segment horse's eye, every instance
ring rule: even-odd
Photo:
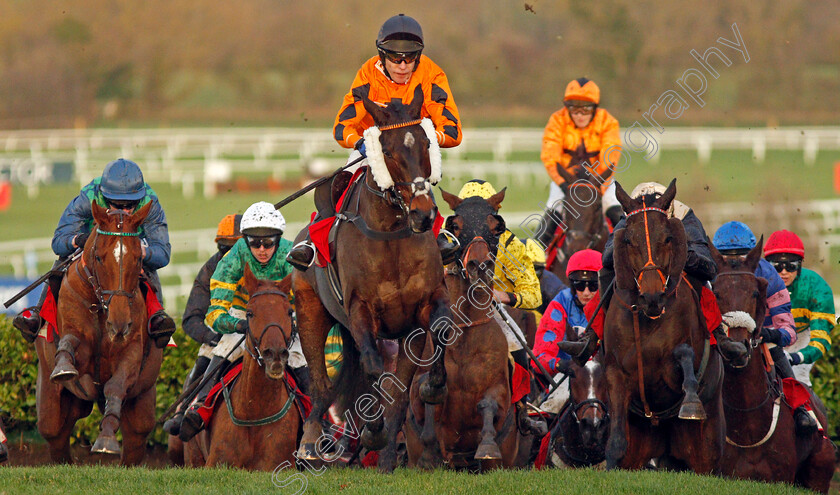
[[[251,310],[247,311],[246,312],[246,317],[250,319],[250,317],[251,319],[254,315],[253,311],[249,311]]]
[[[632,245],[631,241],[628,237],[624,237],[622,240],[622,241],[624,244],[629,246]]]
[[[754,298],[758,298],[759,296],[760,295],[758,290],[754,290],[753,295]]]
[[[673,239],[673,237],[669,235],[669,236],[666,237],[664,242],[667,244],[671,243]]]
[[[387,150],[383,150],[383,155],[388,158],[392,158],[392,156],[391,152]]]
[[[102,263],[102,259],[99,255],[95,255],[95,259],[98,263]]]

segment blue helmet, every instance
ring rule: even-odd
[[[144,179],[141,169],[135,162],[121,158],[107,164],[102,175],[100,185],[100,191],[106,199],[138,201],[145,197],[146,192]]]
[[[748,226],[741,222],[735,221],[731,221],[724,224],[714,233],[713,244],[718,250],[753,249],[756,245],[756,237]]]

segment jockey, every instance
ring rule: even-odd
[[[767,280],[766,298],[767,302],[767,312],[761,330],[762,342],[775,345],[767,345],[778,375],[782,378],[794,378],[794,374],[790,361],[782,349],[797,342],[794,319],[791,313],[791,298],[783,280],[771,263],[765,259],[760,259],[755,275]],[[756,245],[756,238],[750,228],[742,222],[731,221],[722,225],[714,234],[713,243],[725,259],[746,256]],[[803,406],[799,406],[794,413],[795,424],[797,433],[805,435],[816,431],[817,425],[815,421]]]
[[[817,273],[802,266],[805,252],[803,242],[795,233],[785,230],[772,233],[764,247],[764,258],[770,262],[779,274],[790,294],[792,311],[797,335],[796,342],[785,348],[796,378],[811,387],[810,374],[813,363],[825,356],[831,345],[830,331],[834,328],[835,308],[832,290],[825,280]]]
[[[221,334],[215,332],[205,324],[204,320],[210,303],[210,281],[218,263],[222,258],[241,237],[240,226],[242,215],[235,215],[231,214],[224,217],[219,223],[215,240],[218,250],[205,263],[201,268],[195,280],[188,298],[182,321],[182,327],[185,333],[194,340],[201,344],[195,364],[185,380],[183,387],[185,391],[197,379],[202,378],[210,363],[213,349],[219,342]],[[183,411],[179,409],[174,416],[164,423],[163,428],[169,434],[177,436],[183,416]]]
[[[258,202],[251,205],[242,215],[241,230],[244,237],[238,240],[218,264],[210,280],[210,302],[204,323],[215,332],[223,334],[213,352],[213,357],[205,374],[208,379],[185,414],[179,429],[179,438],[186,442],[204,428],[207,419],[200,414],[199,410],[214,384],[208,375],[213,374],[228,354],[231,362],[243,355],[244,346],[234,347],[240,340],[239,334],[246,334],[248,329],[245,312],[249,296],[244,290],[244,265],[248,265],[256,278],[280,281],[292,272],[292,267],[284,260],[292,242],[282,238],[286,225],[284,217],[269,202]],[[306,365],[298,345],[298,349],[290,349],[289,367],[296,368]]]
[[[497,251],[494,255],[495,266],[494,271],[494,297],[498,302],[526,310],[534,310],[542,304],[539,280],[536,275],[534,264],[528,254],[525,244],[517,241],[515,235],[506,228],[499,238]],[[518,330],[512,328],[504,322],[499,322],[508,342],[509,351],[515,363],[526,371],[530,368],[527,353],[520,342],[513,333]],[[497,193],[489,182],[475,179],[466,183],[459,192],[458,197],[464,199],[476,196],[486,200]],[[517,402],[517,408],[520,419],[520,424],[524,423],[529,430],[541,432],[545,428],[545,424],[527,418],[526,407],[527,396]],[[525,337],[519,334],[524,342]]]
[[[567,288],[560,278],[552,272],[545,270],[546,260],[545,250],[531,237],[525,240],[526,251],[534,266],[535,271],[540,283],[540,287],[542,303],[536,310],[538,319],[544,313],[550,301],[562,290]]]
[[[669,217],[680,219],[685,230],[687,243],[687,257],[684,271],[693,288],[698,294],[705,318],[718,349],[726,360],[745,359],[747,355],[747,349],[743,343],[734,341],[728,337],[722,327],[719,311],[715,297],[707,285],[717,275],[717,267],[712,259],[704,227],[691,208],[679,201],[673,199],[667,213]],[[585,362],[596,349],[596,344],[603,334],[601,322],[611,299],[611,293],[605,293],[602,312],[595,316],[595,322],[579,342],[560,342],[558,347],[572,356],[580,362]],[[600,286],[606,290],[615,278],[613,251],[614,233],[610,233],[603,255],[603,267],[599,275]],[[636,186],[630,195],[635,199],[651,194],[661,196],[667,190],[664,185],[654,182],[645,182]],[[616,231],[625,227],[626,217],[622,217],[615,227]],[[589,304],[598,304],[601,298],[597,297]]]
[[[561,291],[552,299],[539,323],[535,339],[534,353],[539,361],[548,372],[557,373],[567,369],[570,356],[558,348],[557,342],[566,340],[566,331],[567,323],[581,335],[588,323],[588,318],[583,309],[598,293],[598,272],[602,267],[601,253],[591,249],[575,252],[569,259],[566,270],[566,274],[571,286]]]
[[[135,162],[121,158],[107,164],[101,177],[96,178],[83,188],[78,196],[70,202],[62,214],[52,240],[52,249],[60,257],[56,264],[61,263],[85,245],[94,224],[91,205],[94,201],[100,206],[109,210],[124,210],[132,213],[151,201],[152,206],[148,215],[140,227],[140,235],[142,250],[142,271],[144,282],[140,286],[147,298],[156,296],[155,304],[146,307],[160,306],[161,294],[160,282],[156,271],[169,263],[171,250],[165,214],[153,189],[144,181],[141,169]],[[13,319],[13,324],[30,343],[34,340],[44,323],[39,314],[49,291],[53,294],[53,301],[57,301],[62,275],[53,277],[42,291],[38,305],[25,311]],[[162,308],[149,315],[148,332],[158,348],[165,347],[176,328],[173,320]],[[147,294],[149,285],[153,292],[151,296]]]
[[[564,107],[552,114],[545,128],[541,153],[541,159],[552,181],[546,210],[538,239],[545,245],[549,244],[558,225],[557,218],[562,211],[565,195],[559,186],[565,182],[556,167],[563,167],[571,172],[570,164],[574,157],[576,164],[581,161],[589,164],[589,168],[602,175],[608,170],[615,167],[620,160],[621,150],[618,121],[607,111],[599,107],[600,91],[595,82],[584,77],[572,81],[567,85],[564,96]],[[601,187],[603,210],[613,226],[617,224],[623,212],[616,198],[614,180],[607,180]]]
[[[348,163],[360,157],[367,157],[363,134],[367,128],[374,126],[374,121],[365,108],[361,99],[361,94],[383,106],[396,99],[409,104],[418,85],[422,87],[424,97],[421,117],[430,119],[433,124],[439,147],[446,148],[457,146],[461,142],[462,136],[460,119],[446,75],[431,59],[422,54],[424,40],[421,26],[414,18],[400,14],[387,19],[382,26],[376,39],[378,55],[371,58],[359,69],[337,115],[334,126],[334,137],[343,148],[355,149],[350,155]],[[295,246],[289,254],[288,260],[296,269],[305,270],[315,262],[315,248],[308,239]],[[359,166],[367,165],[365,160]]]

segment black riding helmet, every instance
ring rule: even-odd
[[[418,59],[414,66],[415,72],[419,66],[419,56],[424,47],[422,29],[419,23],[411,17],[401,14],[399,14],[386,20],[380,29],[376,39],[376,44],[383,67],[385,66],[385,56],[386,52],[405,54],[417,54]]]

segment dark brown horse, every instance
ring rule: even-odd
[[[674,466],[688,468],[698,473],[710,473],[716,470],[723,448],[725,426],[720,391],[723,370],[719,353],[710,351],[709,338],[698,297],[682,274],[687,255],[686,235],[680,219],[668,217],[667,211],[676,194],[676,179],[661,197],[645,196],[638,200],[632,198],[617,184],[617,197],[627,215],[626,228],[614,232],[615,250],[616,290],[605,319],[604,347],[611,421],[606,454],[608,469],[617,467],[639,469],[645,466],[651,458],[662,457]]]
[[[58,298],[58,345],[39,338],[35,346],[39,357],[37,392],[38,430],[49,444],[51,460],[55,462],[71,462],[69,437],[76,421],[90,413],[95,401],[103,412],[101,431],[92,448],[93,453],[121,453],[115,432],[121,428],[123,438],[121,464],[132,465],[141,462],[145,453],[146,439],[155,424],[155,385],[162,359],[162,350],[153,345],[146,330],[147,318],[144,297],[139,287],[142,253],[137,230],[148,214],[151,203],[132,214],[118,211],[108,212],[93,202],[92,209],[96,227],[86,243],[83,256],[69,267]]]
[[[518,438],[514,409],[511,399],[507,341],[498,323],[492,316],[493,270],[494,265],[493,254],[497,248],[499,237],[505,229],[496,212],[505,194],[504,189],[487,200],[477,197],[464,200],[442,190],[442,196],[456,213],[446,221],[450,230],[459,240],[462,246],[459,260],[447,266],[446,281],[453,307],[458,308],[457,339],[448,346],[445,358],[448,394],[444,403],[437,406],[423,403],[419,396],[420,385],[427,377],[425,368],[419,368],[411,389],[411,404],[404,429],[410,466],[432,468],[445,463],[451,467],[486,470],[498,467],[513,467],[517,452]],[[433,347],[427,342],[424,358],[432,357]]]
[[[435,137],[429,138],[430,121],[420,122],[423,96],[419,85],[409,106],[393,100],[385,109],[363,96],[362,101],[378,127],[366,131],[369,168],[346,195],[335,233],[333,264],[330,270],[313,267],[305,272],[294,271],[293,285],[304,353],[310,366],[313,389],[313,410],[305,424],[299,455],[303,459],[317,458],[314,447],[322,433],[320,419],[336,398],[356,424],[365,424],[361,439],[364,446],[372,450],[386,448],[378,458],[381,471],[391,472],[396,464],[396,438],[405,420],[409,388],[423,350],[426,332],[433,327],[435,352],[429,378],[421,388],[420,395],[427,403],[442,403],[446,396],[443,339],[452,325],[441,257],[431,229],[437,213],[431,186],[440,176],[440,158]],[[328,379],[324,363],[324,345],[328,331],[337,322],[342,323],[344,342],[342,371],[334,384]],[[395,374],[383,374],[383,359],[378,350],[377,339],[401,339]]]
[[[736,258],[724,259],[712,245],[712,255],[718,267],[718,275],[713,286],[731,338],[745,341],[750,352],[745,363],[726,363],[723,385],[723,402],[727,425],[725,450],[719,466],[723,475],[763,481],[792,483],[819,492],[827,493],[834,470],[835,453],[831,441],[819,432],[804,436],[796,434],[793,411],[780,393],[781,386],[775,379],[775,373],[768,373],[760,339],[760,331],[766,310],[766,280],[754,275],[761,256],[763,244],[761,240],[744,259]],[[818,420],[824,427],[828,426],[826,415],[819,407],[813,407]],[[812,391],[812,404],[819,403]]]
[[[582,165],[580,160],[573,159],[570,165],[575,165],[571,173],[564,167],[558,165],[557,170],[565,181],[560,187],[565,196],[560,225],[564,228],[554,236],[546,251],[550,251],[552,245],[557,248],[556,258],[549,268],[554,273],[567,285],[569,283],[565,273],[568,260],[574,253],[584,249],[593,249],[603,253],[609,234],[602,206],[601,184],[608,180],[612,174],[612,169],[608,169],[603,176],[594,177]],[[553,216],[558,214],[552,210]]]
[[[272,471],[285,462],[295,463],[294,455],[302,428],[302,419],[294,400],[294,393],[284,380],[291,342],[297,337],[292,317],[293,310],[287,295],[290,284],[289,278],[279,282],[257,279],[246,263],[244,273],[244,288],[250,296],[246,310],[249,328],[245,342],[246,349],[240,374],[228,391],[221,391],[211,425],[184,445],[184,460],[191,467],[228,465],[251,470]]]

